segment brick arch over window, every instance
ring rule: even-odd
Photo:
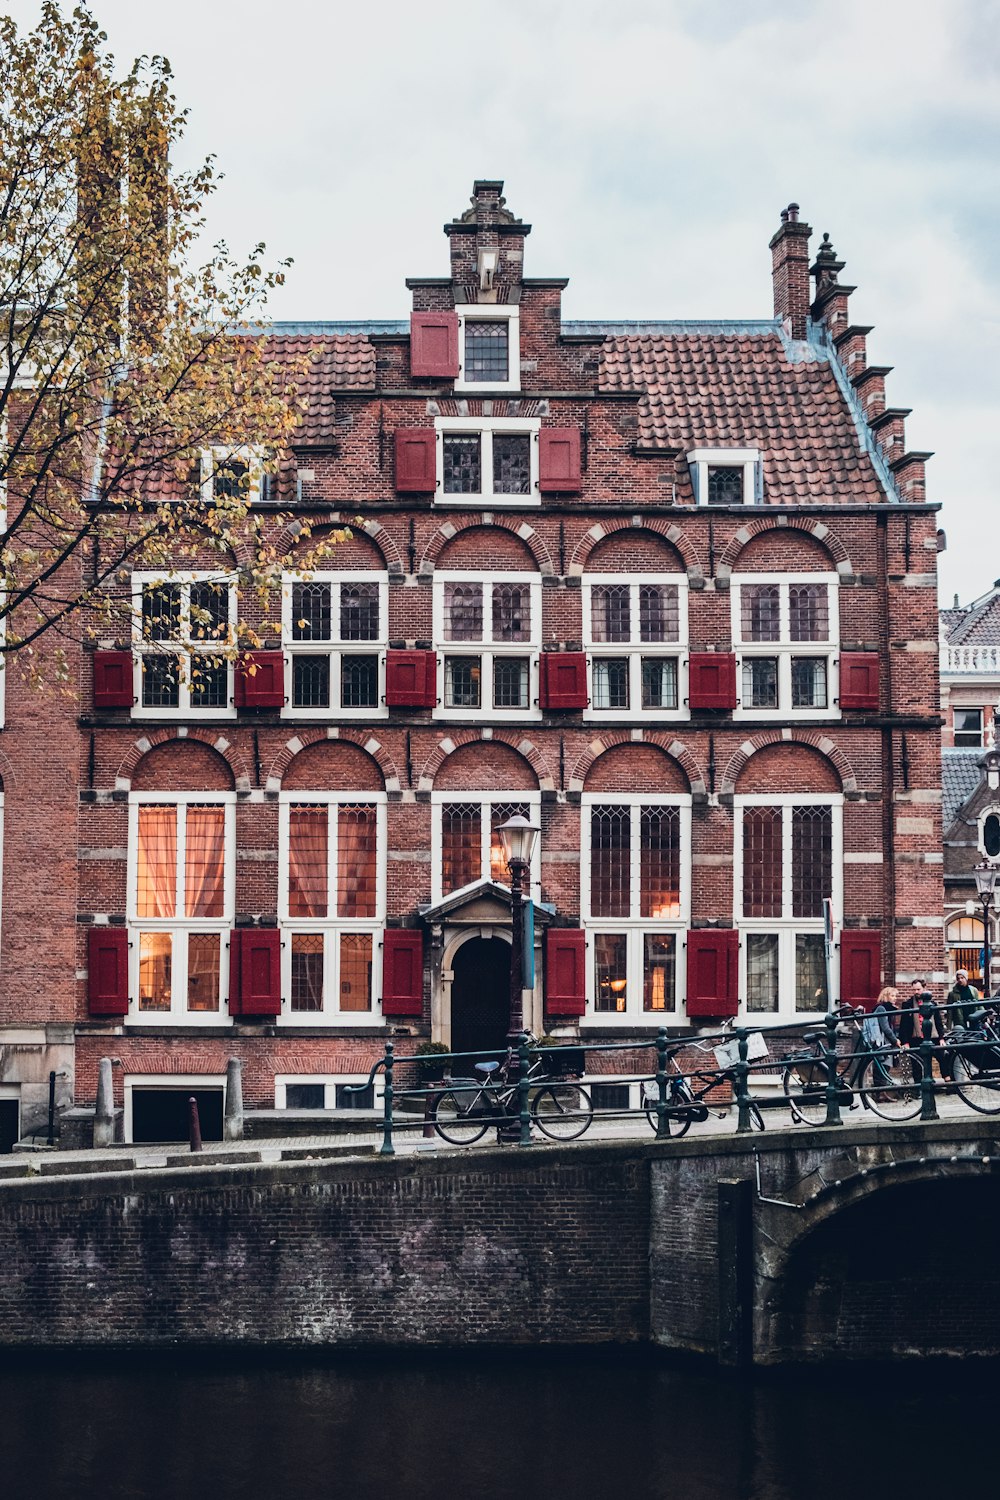
[[[405,572],[401,555],[394,539],[378,521],[369,519],[359,522],[344,517],[337,511],[315,518],[312,524],[312,535],[329,528],[346,530],[364,534],[378,551],[389,574],[393,576],[401,576]],[[294,519],[285,524],[277,536],[275,544],[280,556],[294,551],[301,532],[299,525]],[[334,569],[337,565],[335,551],[328,564]]]
[[[826,772],[838,785],[813,787],[816,791],[839,790],[851,792],[857,791],[857,780],[851,764],[844,752],[823,734],[803,731],[792,732],[775,729],[755,735],[740,746],[731,759],[723,775],[720,787],[721,794],[734,794],[743,771],[758,752],[778,747],[793,753],[796,746],[809,752],[809,760],[818,755],[826,764]],[[787,789],[776,782],[774,774],[769,774],[768,789],[777,793]],[[806,773],[805,757],[798,760],[798,769]],[[767,756],[768,761],[779,759],[773,752]]]
[[[442,766],[455,752],[471,746],[490,746],[501,745],[514,752],[526,763],[537,785],[541,790],[550,791],[555,790],[555,783],[537,746],[527,738],[515,731],[479,732],[470,729],[441,739],[422,767],[417,789],[421,791],[429,791],[435,788],[435,782]],[[517,788],[523,790],[532,788]]]
[[[705,575],[704,563],[690,537],[675,523],[657,519],[635,516],[631,518],[609,518],[591,526],[577,544],[569,561],[568,574],[578,576],[587,569],[590,555],[596,546],[615,532],[633,529],[659,535],[679,553],[691,582],[703,580]]]
[[[528,522],[517,517],[499,514],[487,521],[485,517],[449,520],[445,521],[430,538],[420,561],[419,572],[425,575],[433,573],[439,557],[445,545],[461,532],[474,528],[499,527],[516,535],[527,547],[534,559],[541,575],[554,577],[555,571],[547,546],[541,536]]]
[[[643,792],[654,793],[687,794],[690,789],[688,777],[679,763],[658,746],[629,742],[610,747],[594,759],[588,771],[584,784],[584,791],[589,792],[629,794]]]
[[[280,790],[288,768],[299,754],[316,744],[337,741],[359,748],[374,762],[387,791],[396,792],[400,791],[400,778],[391,755],[378,739],[362,730],[332,728],[307,731],[288,740],[273,759],[266,781],[266,791],[272,794]]]
[[[770,531],[789,529],[804,532],[820,544],[833,560],[837,572],[844,578],[854,575],[854,568],[846,548],[838,535],[830,530],[825,524],[814,519],[796,516],[777,521],[768,519],[760,519],[749,522],[737,530],[725,545],[716,567],[716,578],[727,578],[731,575],[739,554],[752,539]]]
[[[0,794],[6,789],[15,789],[18,784],[17,776],[13,766],[6,755],[0,750]]]
[[[704,795],[706,791],[705,775],[699,762],[691,750],[680,741],[667,734],[653,733],[646,731],[623,731],[604,735],[591,741],[572,769],[568,784],[568,791],[582,792],[589,771],[599,757],[611,749],[621,745],[641,743],[657,747],[680,767],[687,780],[691,794]]]
[[[121,763],[116,778],[115,789],[119,791],[131,790],[134,777],[145,757],[169,744],[179,745],[198,744],[210,749],[226,765],[230,788],[234,786],[238,793],[249,793],[251,789],[249,770],[242,757],[225,737],[208,730],[182,727],[152,731],[133,742]]]

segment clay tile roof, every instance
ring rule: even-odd
[[[825,353],[817,348],[793,360],[779,331],[769,324],[668,326],[669,331],[608,332],[601,347],[600,386],[603,390],[640,393],[638,447],[652,450],[738,447],[759,448],[763,462],[765,497],[769,503],[820,503],[834,499],[868,503],[886,499],[870,455],[862,445],[856,421]],[[579,325],[581,332],[601,332],[600,325]],[[688,482],[681,471],[679,484]]]
[[[279,365],[284,364],[297,371],[297,384],[307,403],[306,413],[294,439],[296,446],[326,446],[334,441],[336,434],[336,396],[339,391],[371,391],[375,384],[375,349],[368,336],[360,333],[316,336],[302,335],[272,335],[267,338],[267,357]]]
[[[979,749],[959,749],[949,748],[942,751],[942,826],[946,833],[964,804],[974,794],[982,779],[982,771],[978,763],[983,751]]]
[[[964,609],[941,611],[947,641],[949,645],[988,646],[1000,645],[1000,590]]]

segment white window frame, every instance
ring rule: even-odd
[[[282,581],[282,635],[284,659],[285,705],[282,711],[282,718],[315,720],[319,718],[368,721],[388,718],[385,696],[386,653],[388,646],[388,572],[379,570],[320,570],[301,575],[286,573]],[[293,586],[298,583],[328,583],[336,592],[336,604],[331,606],[331,629],[339,632],[327,641],[296,641],[292,639],[293,623],[292,612]],[[379,634],[377,641],[344,641],[339,638],[340,620],[340,586],[361,583],[378,584]],[[293,702],[295,655],[328,656],[330,660],[331,703],[329,707],[296,707]],[[340,707],[342,657],[363,655],[377,657],[376,705],[372,707]]]
[[[382,938],[386,917],[387,845],[386,793],[367,792],[287,791],[279,793],[278,917],[282,938],[282,1011],[277,1023],[290,1029],[335,1024],[363,1029],[381,1025]],[[291,917],[288,907],[290,831],[290,807],[305,805],[325,807],[328,815],[328,910],[336,908],[337,886],[336,820],[332,811],[342,806],[373,806],[376,810],[376,916],[357,918],[330,915],[320,918]],[[292,964],[292,934],[324,934],[324,981],[323,1008],[317,1011],[301,1012],[291,1010]],[[339,992],[340,936],[346,934],[366,934],[372,938],[372,962],[370,1008],[366,1011],[341,1011],[336,1003]]]
[[[198,1089],[221,1090],[223,1097],[223,1112],[225,1109],[226,1074],[125,1074],[123,1081],[123,1131],[125,1144],[133,1141],[133,1094],[134,1090],[175,1092]],[[162,1142],[164,1149],[179,1146],[181,1142]]]
[[[980,705],[952,705],[952,730],[953,744],[955,748],[970,749],[981,749],[985,747],[986,710]],[[979,718],[978,740],[974,746],[966,741],[958,742],[957,737],[958,733],[969,734],[969,730],[960,730],[957,725],[956,715],[978,712]]]
[[[336,1086],[368,1084],[369,1075],[365,1073],[326,1073],[322,1074],[276,1074],[274,1080],[276,1110],[289,1109],[286,1099],[288,1085],[322,1085],[324,1089],[324,1110],[338,1110],[343,1114],[349,1116],[358,1112],[336,1105]],[[373,1080],[373,1107],[378,1107],[379,1091],[379,1079]]]
[[[459,373],[454,385],[455,391],[498,391],[515,392],[521,389],[519,325],[519,307],[510,304],[494,305],[467,304],[457,308],[459,325]],[[466,338],[466,323],[470,322],[503,321],[508,324],[508,376],[506,380],[484,382],[468,380],[464,375],[466,360],[465,344]]]
[[[128,1024],[155,1027],[171,1025],[211,1026],[230,1025],[228,948],[235,914],[236,838],[235,818],[236,796],[234,792],[149,792],[130,793],[128,817],[127,900],[126,910],[129,934],[129,1001]],[[179,915],[169,918],[139,917],[137,909],[137,868],[139,809],[146,804],[168,807],[221,806],[225,809],[223,915],[217,918],[195,918]],[[218,1010],[203,1012],[189,1011],[186,1006],[188,937],[192,933],[218,933],[220,938],[220,990]],[[141,934],[166,932],[172,934],[171,1010],[139,1010]],[[185,869],[186,819],[177,818],[177,890],[183,902]]]
[[[584,647],[587,654],[589,707],[584,711],[584,720],[614,724],[616,719],[639,719],[679,720],[689,718],[688,695],[688,581],[686,575],[673,573],[632,575],[621,573],[585,573],[582,578]],[[643,586],[672,586],[678,590],[678,640],[671,642],[644,642],[640,641],[639,593]],[[594,639],[592,588],[610,585],[629,586],[631,638],[629,642],[599,642]],[[629,665],[629,705],[627,709],[595,709],[595,658],[627,657]],[[657,659],[674,658],[677,663],[677,708],[642,708],[642,662],[644,658]]]
[[[437,704],[432,717],[443,720],[481,721],[500,718],[513,724],[540,719],[539,694],[539,659],[542,641],[542,581],[536,572],[460,570],[445,570],[435,572],[433,586],[433,635],[437,657]],[[445,635],[445,593],[447,583],[481,584],[483,592],[483,635],[480,641],[448,641]],[[492,590],[495,585],[527,586],[530,592],[530,638],[521,642],[493,642]],[[445,704],[446,657],[472,657],[480,660],[480,708],[450,707]],[[528,658],[528,683],[527,706],[522,709],[494,705],[494,661],[499,658]]]
[[[541,802],[540,791],[508,791],[499,788],[492,792],[475,791],[432,792],[432,825],[431,846],[432,904],[455,897],[461,891],[442,893],[442,858],[443,848],[442,807],[450,803],[479,804],[481,845],[480,875],[460,890],[469,890],[482,881],[491,879],[490,854],[491,842],[490,809],[496,803],[518,803],[528,806],[530,821],[537,826],[540,822]],[[531,866],[529,884],[523,895],[537,901],[541,899],[541,836],[536,842]]]
[[[539,487],[539,435],[541,428],[541,418],[499,417],[435,417],[436,443],[436,503],[467,508],[485,504],[494,509],[529,505],[538,506],[541,502]],[[528,495],[496,494],[492,488],[492,441],[494,433],[510,433],[529,436],[530,478]],[[465,436],[478,433],[481,437],[481,479],[491,487],[478,493],[456,494],[446,493],[444,489],[443,455],[445,437],[452,434]]]
[[[130,716],[136,719],[173,720],[180,718],[236,719],[233,689],[233,660],[226,659],[226,704],[217,706],[192,704],[190,660],[199,654],[218,657],[232,657],[238,611],[236,580],[232,575],[207,571],[179,572],[153,571],[135,571],[132,576],[133,691],[134,701]],[[220,639],[216,650],[211,642],[192,642],[189,633],[190,586],[198,583],[212,583],[226,589],[228,596],[228,632],[226,640]],[[181,633],[176,642],[148,642],[144,640],[142,625],[143,589],[162,585],[176,585],[182,588]],[[180,657],[187,665],[181,667],[177,705],[164,707],[147,706],[142,703],[143,659],[146,655]]]
[[[758,503],[756,493],[758,467],[761,461],[760,451],[756,448],[700,448],[689,451],[686,456],[690,468],[696,504],[721,510],[726,508],[709,506],[708,495],[708,472],[711,467],[743,468],[743,506],[751,506]]]
[[[581,1025],[629,1029],[638,1025],[657,1026],[682,1022],[685,1016],[686,988],[685,939],[690,923],[691,879],[691,794],[583,793],[580,841],[581,857],[581,919],[586,932],[587,964],[587,1011]],[[592,916],[591,908],[591,810],[608,806],[632,808],[630,848],[630,912],[638,913],[641,903],[641,809],[649,807],[676,807],[680,809],[680,869],[679,912],[677,917],[660,918],[631,915],[627,917]],[[595,936],[600,933],[625,934],[627,939],[627,1008],[622,1012],[597,1011],[595,987]],[[645,1012],[642,1004],[645,935],[674,935],[676,955],[675,970],[675,1004],[672,1010]]]
[[[738,794],[734,799],[733,900],[734,924],[739,932],[739,1015],[758,1025],[779,1019],[800,1019],[826,1011],[798,1010],[794,1004],[795,980],[795,938],[797,934],[823,934],[824,917],[797,918],[790,915],[777,918],[743,917],[743,814],[745,809],[755,807],[783,808],[826,806],[833,808],[831,823],[832,916],[835,929],[841,930],[843,917],[843,813],[844,799],[842,793],[801,793]],[[747,1005],[748,946],[745,938],[752,934],[778,935],[778,1010],[749,1012]],[[782,829],[782,909],[790,912],[792,885],[792,817],[783,810]],[[831,959],[830,982],[833,994],[839,993],[839,947],[835,944]]]
[[[828,720],[841,718],[836,671],[839,661],[839,576],[835,573],[788,573],[734,574],[731,583],[732,638],[736,655],[737,704],[733,719]],[[800,585],[826,586],[830,636],[824,641],[791,641],[789,587]],[[779,637],[776,641],[760,642],[744,641],[742,634],[742,591],[744,587],[761,585],[779,587]],[[826,663],[827,703],[825,707],[792,707],[792,659],[803,658],[824,658]],[[772,708],[743,705],[743,665],[754,658],[773,658],[777,660],[778,682],[777,705]]]
[[[259,502],[263,493],[265,449],[262,445],[250,444],[235,445],[217,445],[200,451],[200,499],[206,505],[215,505],[214,476],[216,466],[226,461],[235,459],[247,464],[249,473],[249,483],[244,495],[245,503]]]

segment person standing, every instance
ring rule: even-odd
[[[971,1024],[972,1013],[981,1007],[981,992],[974,986],[970,984],[968,971],[960,968],[956,974],[956,981],[947,998],[947,1003],[956,1007],[951,1013],[953,1026],[957,1024],[967,1027]]]
[[[924,978],[916,978],[911,981],[908,994],[904,995],[901,1000],[898,1030],[899,1042],[913,1053],[914,1080],[918,1083],[922,1077],[922,1067],[920,1061],[920,1051],[923,1040],[923,1016],[921,1008],[925,1003],[932,1006],[930,1014],[935,1052],[942,1077],[948,1076],[944,1054],[941,1049],[945,1029],[941,1009],[934,1001]]]

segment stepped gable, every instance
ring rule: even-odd
[[[766,502],[777,504],[840,502],[876,503],[886,499],[826,356],[817,349],[812,357],[790,359],[785,338],[776,326],[768,332],[677,332],[608,337],[601,351],[600,386],[603,391],[640,391],[638,448],[687,450],[714,447],[759,447],[763,459]],[[678,487],[689,485],[685,465],[678,464]]]

